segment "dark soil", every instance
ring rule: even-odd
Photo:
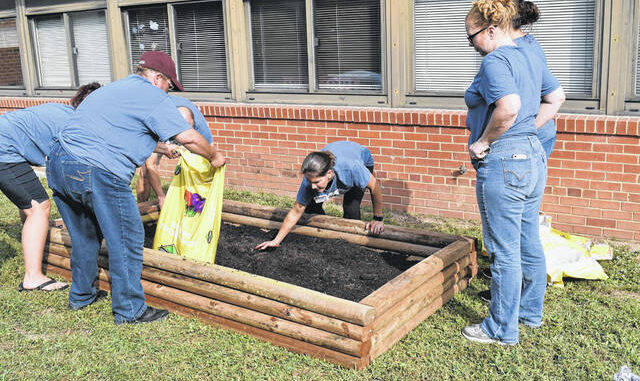
[[[254,251],[253,248],[258,244],[272,239],[278,231],[261,229],[256,227],[222,223],[215,263],[224,266],[300,286],[352,301],[359,301],[418,262],[419,258],[395,253],[374,250],[340,240],[333,240],[304,236],[290,233],[278,249],[270,251]],[[147,241],[144,246],[151,247],[155,226],[147,228]]]

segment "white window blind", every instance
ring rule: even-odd
[[[35,29],[37,49],[38,64],[40,77],[40,86],[45,87],[71,87],[72,85],[69,60],[67,52],[67,41],[64,23],[62,15],[58,15],[51,17],[49,16],[35,19]]]
[[[316,0],[314,4],[314,21],[316,68],[318,87],[323,88],[346,89],[381,89],[381,59],[380,0]]]
[[[228,90],[223,13],[221,0],[180,5],[175,5],[176,40],[177,44],[178,62],[180,80],[186,90],[200,90],[211,89]]]
[[[131,8],[127,12],[128,16],[130,48],[130,54],[132,69],[135,69],[142,54],[147,51],[162,51],[171,55],[169,35],[167,7],[163,6],[152,6]]]
[[[23,84],[19,45],[15,18],[0,19],[0,86],[22,86]]]
[[[251,32],[253,51],[254,82],[256,87],[307,88],[308,84],[308,69],[305,4],[305,0],[253,0],[251,4]]]
[[[81,85],[95,81],[104,84],[111,82],[111,72],[109,50],[108,38],[104,11],[100,11],[80,12],[71,14],[71,18],[73,35],[74,51],[76,62],[78,82]]]
[[[414,8],[415,67],[415,90],[423,91],[449,93],[454,92],[464,92],[471,82],[478,70],[482,57],[468,43],[464,21],[465,17],[471,6],[471,2],[467,0],[452,0],[444,2],[440,0],[416,0]]]
[[[442,0],[416,0],[414,10],[415,56],[415,88],[419,91],[448,92],[463,92],[471,82],[479,67],[482,58],[473,48],[468,46],[464,21],[466,15],[471,6],[471,2],[464,0],[448,0],[445,8]],[[541,14],[540,20],[527,31],[533,33],[545,51],[550,69],[563,85],[567,94],[582,97],[593,96],[593,85],[595,30],[595,0],[536,0]]]

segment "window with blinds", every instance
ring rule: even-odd
[[[111,73],[108,38],[104,10],[67,13],[68,26],[65,22],[64,14],[60,14],[37,17],[33,19],[35,53],[37,58],[40,87],[64,88],[73,87],[96,81],[105,84],[111,82]]]
[[[131,66],[133,71],[136,67],[141,55],[147,51],[162,51],[171,55],[169,32],[167,7],[163,5],[161,6],[149,6],[132,8],[127,11]]]
[[[364,89],[369,90],[382,88],[381,64],[381,31],[380,0],[316,0],[314,4],[314,20],[316,71],[318,89]]]
[[[7,19],[0,19],[0,86],[14,86],[19,87],[24,85],[23,81],[20,55],[19,42],[16,26],[16,18],[9,18]]]
[[[447,0],[447,7],[443,7],[441,0],[415,0],[414,10],[415,66],[415,90],[420,91],[452,93],[462,93],[471,82],[479,67],[482,58],[468,45],[464,23],[464,18],[471,6],[468,0]],[[536,0],[541,16],[539,21],[524,31],[532,33],[544,49],[548,60],[548,66],[560,81],[569,96],[590,97],[594,95],[593,84],[596,13],[596,0]]]
[[[250,2],[252,51],[254,74],[254,83],[256,88],[308,88],[308,66],[305,4],[305,0],[254,0]]]
[[[640,97],[640,22],[637,28],[638,36],[636,51],[635,74],[635,97]]]
[[[65,24],[61,13],[53,16],[38,17],[34,20],[35,32],[35,41],[38,65],[39,81],[41,87],[72,87],[70,61],[67,52],[67,37],[65,29]]]
[[[104,84],[111,82],[111,72],[108,37],[104,11],[99,11],[79,12],[70,14],[73,46],[72,51],[74,55],[77,72],[78,84],[81,85],[95,81]]]
[[[176,43],[177,61],[180,80],[186,90],[200,91],[205,90],[228,90],[226,55],[222,1],[213,1],[211,2],[202,2],[180,5],[175,5]]]

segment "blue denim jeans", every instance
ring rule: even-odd
[[[554,135],[550,138],[543,141],[541,141],[541,144],[545,152],[545,154],[547,159],[547,161],[550,156],[554,148],[556,141],[556,136]]]
[[[483,160],[473,162],[477,172],[476,193],[482,220],[484,244],[486,249],[493,261],[491,267],[492,276],[489,315],[481,324],[483,331],[492,338],[508,343],[518,343],[518,322],[533,326],[539,326],[542,322],[543,303],[546,287],[546,265],[538,228],[539,209],[546,182],[546,155],[537,137],[532,136],[501,139],[491,144],[489,152]]]
[[[96,167],[79,162],[76,158],[65,151],[59,144],[55,143],[49,156],[47,167],[48,184],[53,191],[54,199],[71,237],[72,244],[71,257],[72,283],[69,295],[69,304],[73,307],[82,307],[91,303],[95,298],[97,292],[94,282],[98,274],[97,257],[103,236],[107,243],[112,292],[112,309],[116,323],[135,320],[146,311],[144,292],[140,281],[142,267],[144,232],[136,202],[128,183],[114,175]]]

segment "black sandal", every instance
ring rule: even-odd
[[[54,279],[50,279],[50,280],[44,282],[34,288],[26,288],[24,287],[22,282],[19,284],[18,289],[19,293],[20,292],[41,291],[47,292],[58,291],[64,290],[68,288],[69,286],[70,285],[66,284],[62,287],[50,290],[45,290],[44,288],[50,285],[59,282]]]

